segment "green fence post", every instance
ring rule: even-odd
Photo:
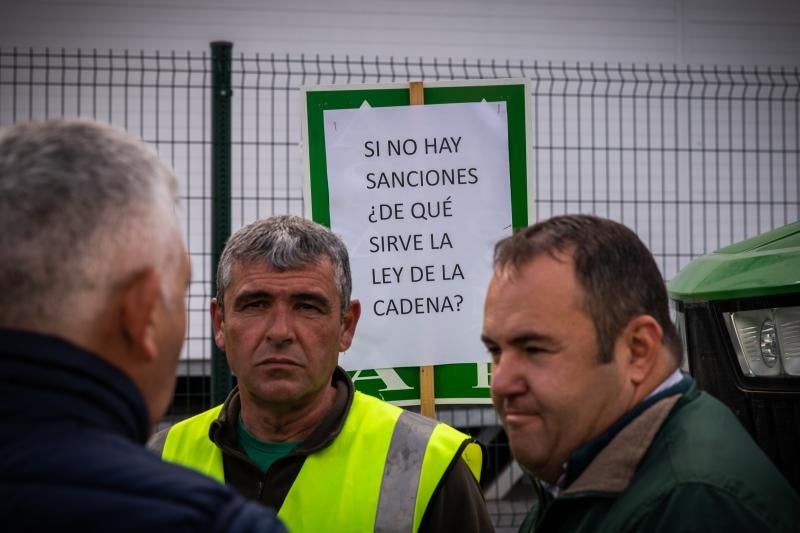
[[[211,101],[212,155],[212,171],[211,206],[212,216],[211,229],[212,233],[211,254],[211,294],[216,295],[216,271],[225,244],[231,232],[231,83],[232,43],[221,41],[211,43],[212,65],[212,97]],[[224,354],[216,345],[212,337],[211,405],[222,403],[232,388],[232,377]]]

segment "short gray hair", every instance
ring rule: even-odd
[[[327,228],[310,220],[291,215],[283,215],[256,221],[240,229],[229,238],[224,249],[218,266],[216,279],[217,287],[216,298],[219,306],[224,306],[224,294],[232,281],[232,272],[234,265],[262,262],[280,271],[300,268],[317,263],[326,256],[331,262],[335,277],[334,281],[340,296],[342,313],[346,310],[350,300],[352,285],[349,257],[346,247],[340,238]]]
[[[107,289],[148,264],[156,253],[167,253],[153,241],[163,238],[166,215],[172,217],[177,198],[177,180],[172,170],[159,160],[154,150],[126,133],[91,121],[74,119],[21,124],[0,130],[0,285],[0,324],[13,327],[58,323],[65,311],[75,304],[77,295],[96,289]]]

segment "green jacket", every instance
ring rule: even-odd
[[[692,531],[747,532],[800,532],[800,498],[751,438],[732,413],[719,401],[696,388],[693,382],[686,394],[669,396],[658,401],[624,427],[573,482],[554,499],[537,487],[541,499],[528,515],[520,532],[624,532],[639,531],[648,533]]]

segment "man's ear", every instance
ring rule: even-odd
[[[136,353],[149,360],[157,359],[158,349],[154,321],[157,305],[161,296],[161,277],[159,271],[152,267],[138,273],[124,286],[122,298],[121,321],[121,327],[125,340],[134,348]]]
[[[215,343],[220,350],[224,352],[225,351],[224,330],[223,332],[224,324],[224,312],[222,306],[219,305],[216,298],[211,299],[210,309]]]
[[[631,319],[616,342],[623,344],[617,347],[623,350],[624,358],[623,362],[628,370],[628,375],[632,383],[639,385],[648,378],[657,363],[662,347],[663,330],[654,317],[648,315],[640,315]]]
[[[343,316],[341,330],[339,345],[339,351],[344,352],[349,348],[352,342],[361,312],[361,306],[359,300],[352,300],[349,304]]]

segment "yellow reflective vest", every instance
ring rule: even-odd
[[[349,411],[340,433],[329,446],[308,456],[277,514],[292,532],[343,531],[407,531],[416,533],[433,493],[454,460],[461,456],[479,481],[483,453],[480,446],[468,436],[447,425],[407,411],[356,391]],[[161,458],[193,468],[224,483],[222,452],[208,437],[209,427],[223,409],[221,405],[174,425],[168,432]]]

